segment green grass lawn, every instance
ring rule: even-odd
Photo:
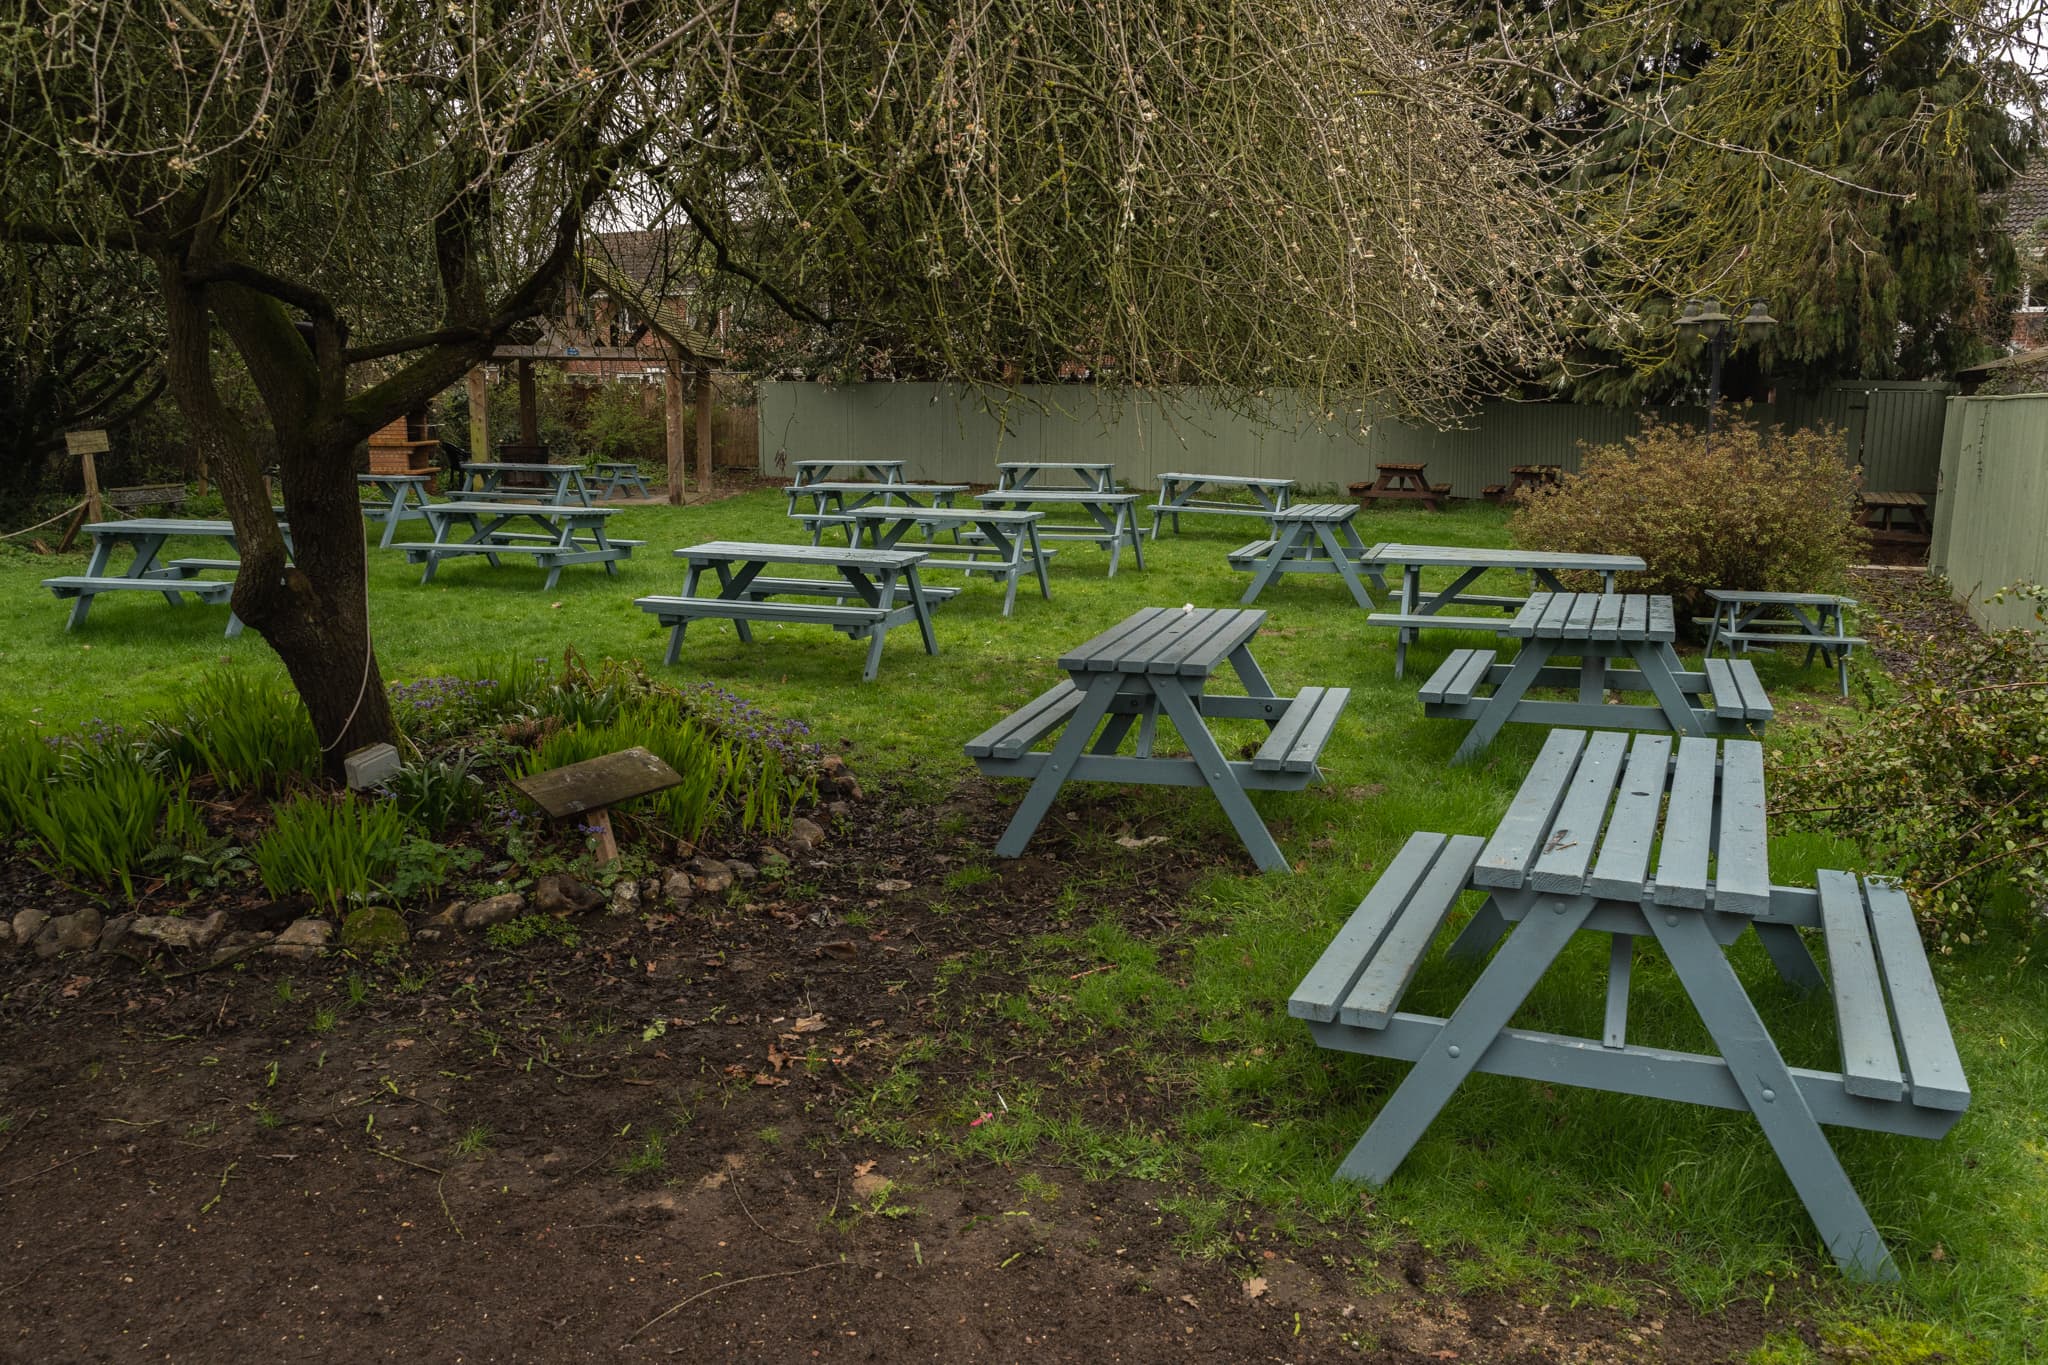
[[[871,1096],[865,1117],[880,1131],[1008,1153],[1014,1145],[1057,1150],[1086,1168],[1177,1180],[1187,1193],[1171,1210],[1197,1251],[1245,1203],[1307,1236],[1334,1227],[1376,1249],[1418,1239],[1469,1279],[1543,1286],[1590,1266],[1623,1298],[1633,1277],[1658,1277],[1708,1305],[1738,1295],[1815,1294],[1822,1316],[1874,1324],[1888,1351],[1917,1342],[1960,1359],[2038,1358],[2048,1280],[2048,1012],[2040,974],[2018,975],[2007,943],[1936,964],[1975,1096],[1971,1111],[1944,1142],[1835,1132],[1836,1147],[1907,1277],[1896,1291],[1843,1287],[1754,1122],[1739,1115],[1480,1076],[1464,1086],[1391,1184],[1368,1199],[1328,1177],[1406,1066],[1320,1052],[1283,1008],[1289,991],[1410,832],[1490,832],[1542,741],[1539,727],[1512,726],[1469,768],[1447,766],[1465,726],[1424,719],[1414,692],[1447,650],[1492,639],[1434,631],[1411,649],[1407,679],[1393,678],[1392,633],[1370,629],[1335,577],[1291,576],[1268,591],[1254,653],[1281,693],[1314,684],[1350,686],[1353,700],[1324,755],[1326,786],[1255,798],[1299,875],[1256,877],[1217,807],[1200,792],[1147,787],[1119,798],[1130,830],[1231,850],[1242,873],[1209,877],[1179,913],[1192,930],[1178,958],[1089,908],[1089,886],[1073,887],[1072,934],[1019,947],[1036,974],[1023,992],[960,1002],[961,1046],[996,1018],[1045,1041],[1115,1035],[1179,1114],[1168,1134],[1114,1132],[1076,1120],[1055,1087],[1004,1090],[1012,1122],[975,1132],[956,1122],[984,1097],[921,1088],[913,1066],[898,1093]],[[1056,681],[1056,656],[1143,605],[1234,606],[1247,580],[1224,561],[1257,523],[1194,516],[1110,581],[1094,546],[1061,544],[1049,603],[1021,585],[1014,617],[1000,617],[1001,588],[981,576],[938,612],[939,656],[925,656],[910,628],[892,632],[876,683],[859,682],[864,645],[818,627],[758,626],[750,647],[722,622],[694,626],[675,677],[712,680],[810,724],[827,744],[850,739],[854,766],[938,806],[972,773],[961,743]],[[615,534],[649,542],[613,579],[594,566],[569,567],[552,593],[534,568],[451,562],[428,587],[396,551],[371,551],[372,618],[387,679],[395,681],[492,659],[579,654],[639,659],[658,673],[666,633],[631,600],[682,586],[670,548],[713,538],[798,540],[780,494],[760,491],[702,509],[631,507],[613,520]],[[77,633],[39,579],[78,571],[83,558],[9,554],[0,559],[0,718],[50,731],[144,716],[222,665],[277,666],[259,638],[221,639],[227,611],[127,593],[103,598]],[[1794,1065],[1835,1066],[1831,1004],[1786,992],[1751,939],[1736,960]],[[1528,1026],[1597,1033],[1605,946],[1585,935],[1517,1017]],[[1661,958],[1640,956],[1629,1024],[1632,1041],[1699,1047],[1703,1034]],[[1506,545],[1504,515],[1470,504],[1448,513],[1363,512],[1363,539]],[[1840,708],[1831,667],[1801,672],[1792,653],[1758,661],[1787,726]],[[1777,880],[1806,883],[1817,866],[1865,867],[1856,848],[1781,832],[1771,854]],[[1424,964],[1410,1008],[1448,1010],[1473,976],[1437,955]],[[1114,867],[1116,826],[1089,832]],[[1117,967],[1073,981],[1076,960]]]

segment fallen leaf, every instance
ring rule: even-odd
[[[1200,1306],[1196,1299],[1190,1294],[1184,1294],[1179,1297],[1179,1301],[1192,1308],[1199,1309]]]
[[[1446,1349],[1442,1349],[1431,1353],[1432,1358],[1444,1360],[1453,1360],[1459,1358],[1457,1351]]]
[[[820,944],[820,951],[847,960],[852,960],[858,957],[858,946],[850,940],[835,940]]]
[[[81,992],[92,984],[92,978],[80,975],[68,979],[60,990],[60,994],[64,999],[76,998]]]
[[[792,1025],[793,1031],[800,1034],[823,1030],[826,1026],[825,1017],[820,1013],[796,1019]]]
[[[906,880],[897,878],[887,878],[874,883],[876,890],[888,893],[896,893],[910,890],[913,884]]]
[[[1263,1277],[1252,1277],[1244,1282],[1243,1288],[1247,1298],[1255,1300],[1265,1296],[1268,1292],[1268,1281]]]
[[[781,1072],[791,1059],[790,1055],[782,1052],[773,1043],[769,1043],[767,1051],[767,1056],[774,1071]]]
[[[867,1175],[873,1170],[877,1162],[873,1160],[868,1160],[856,1164],[853,1169],[854,1176],[858,1177]]]
[[[1163,835],[1156,835],[1139,838],[1126,835],[1118,838],[1114,841],[1121,847],[1133,850],[1141,849],[1162,843],[1168,842],[1168,837]]]
[[[768,1073],[756,1073],[753,1078],[753,1086],[760,1087],[786,1086],[790,1083],[786,1079],[774,1076]]]
[[[1938,1243],[1930,1250],[1929,1259],[1936,1262],[1945,1262],[1948,1258],[1943,1245]]]
[[[857,1198],[868,1200],[887,1193],[892,1187],[892,1182],[886,1177],[872,1174],[855,1176],[850,1183],[852,1191]]]

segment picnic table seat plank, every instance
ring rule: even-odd
[[[1319,1022],[1333,1019],[1397,917],[1450,844],[1447,835],[1419,831],[1409,837],[1291,995],[1288,1007],[1290,1016]]]
[[[1484,841],[1474,836],[1456,836],[1446,841],[1442,854],[1417,884],[1341,1003],[1337,1016],[1342,1022],[1372,1029],[1383,1028],[1403,997],[1432,941],[1466,889],[1466,879]]]
[[[1496,662],[1498,650],[1461,649],[1452,651],[1418,693],[1422,701],[1455,705],[1470,702]]]
[[[1874,878],[1865,878],[1862,883],[1875,947],[1882,967],[1905,1064],[1905,1073],[1913,1104],[1959,1113],[1968,1107],[1970,1092],[1907,894],[1897,886]]]
[[[1086,694],[1070,680],[1063,680],[1026,705],[967,742],[965,749],[970,757],[1016,758],[1029,750],[1049,733],[1072,717]]]
[[[1714,859],[1714,909],[1754,916],[1770,914],[1767,808],[1762,749],[1745,745],[1724,747],[1720,770],[1720,800],[1717,821],[1718,835]]]
[[[1288,706],[1252,760],[1254,768],[1263,771],[1307,771],[1313,768],[1349,698],[1349,688],[1304,687]]]
[[[1817,874],[1818,899],[1824,927],[1846,1089],[1852,1094],[1893,1101],[1904,1095],[1904,1080],[1899,1064],[1859,879],[1847,872],[1823,870]]]

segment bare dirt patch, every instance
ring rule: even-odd
[[[873,845],[797,859],[787,876],[677,914],[608,915],[575,922],[579,939],[501,951],[474,940],[418,947],[404,960],[296,965],[264,959],[179,976],[183,963],[15,955],[0,964],[0,1303],[0,1357],[27,1360],[1007,1360],[1728,1361],[1792,1322],[1751,1306],[1697,1316],[1655,1286],[1635,1286],[1638,1314],[1457,1294],[1419,1249],[1385,1264],[1333,1237],[1305,1247],[1240,1224],[1223,1258],[1182,1257],[1156,1186],[879,1143],[846,1120],[968,991],[1002,991],[1017,942],[1057,924],[1061,889],[1095,872],[1080,841],[1049,828],[1027,857],[971,879],[1008,813],[1000,804],[956,804],[957,837],[884,793],[864,824],[895,833]],[[1098,890],[1132,932],[1183,952],[1176,894],[1223,854],[1163,845],[1128,853]],[[1171,1125],[1111,1058],[1093,1074],[1090,1108]],[[50,892],[18,867],[7,886],[14,907]]]

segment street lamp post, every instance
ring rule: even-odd
[[[1688,342],[1696,340],[1705,342],[1710,362],[1710,378],[1707,408],[1706,447],[1710,452],[1716,413],[1720,396],[1723,364],[1733,345],[1736,324],[1740,326],[1744,339],[1752,345],[1760,345],[1774,333],[1778,324],[1770,315],[1762,298],[1748,299],[1749,313],[1737,324],[1722,308],[1718,299],[1708,296],[1687,299],[1675,324],[1678,335]]]

